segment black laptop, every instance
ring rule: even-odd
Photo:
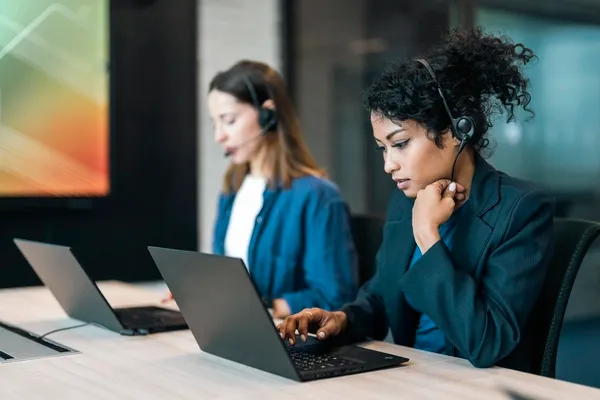
[[[214,355],[252,367],[298,381],[306,381],[375,370],[397,366],[404,363],[409,359],[352,345],[337,345],[329,341],[319,341],[311,335],[309,341],[291,346],[280,338],[269,312],[265,307],[244,264],[240,259],[188,251],[150,247],[149,251],[187,322],[201,350]]]
[[[176,330],[187,329],[187,325],[181,313],[177,311],[154,306],[148,306],[128,308],[117,308],[113,309],[99,290],[95,283],[87,274],[69,247],[14,238],[14,242],[40,279],[50,290],[69,317],[90,323],[100,325],[110,330],[126,335],[139,335]]]

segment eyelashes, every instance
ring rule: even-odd
[[[408,139],[401,142],[395,143],[392,147],[401,149],[407,146],[409,139]]]
[[[403,141],[395,143],[390,147],[401,149],[402,149],[406,147],[410,140],[411,139],[408,139]],[[382,151],[382,152],[386,151],[386,148],[387,147],[376,144],[375,143],[374,148],[377,151]]]

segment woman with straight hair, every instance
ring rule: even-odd
[[[272,308],[274,317],[284,317],[308,307],[317,307],[332,310],[355,298],[358,284],[357,257],[352,236],[349,210],[337,187],[328,180],[311,155],[302,138],[299,122],[282,78],[276,70],[261,62],[242,60],[214,77],[209,86],[208,106],[216,140],[223,148],[231,162],[224,175],[214,230],[213,253],[240,258],[244,261],[267,307]]]

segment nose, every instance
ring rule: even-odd
[[[220,144],[224,143],[227,137],[226,133],[217,125],[214,128],[214,138],[215,142]]]
[[[393,152],[387,151],[384,155],[384,171],[389,174],[391,174],[395,171],[399,169],[400,167],[399,163],[394,159],[394,156]]]

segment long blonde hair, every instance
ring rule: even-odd
[[[276,131],[267,133],[259,145],[258,151],[265,154],[265,170],[273,174],[269,178],[269,186],[279,184],[285,187],[289,187],[294,179],[309,175],[324,177],[326,173],[318,165],[303,140],[298,119],[287,91],[283,79],[279,73],[266,64],[256,61],[242,60],[227,70],[217,74],[210,83],[209,91],[216,90],[233,95],[238,101],[254,105],[253,99],[245,80],[249,81],[252,85],[258,101],[260,105],[269,99],[274,102],[278,121]],[[226,171],[223,179],[222,188],[223,193],[229,193],[238,191],[246,175],[249,171],[249,163],[239,165],[231,164]]]

